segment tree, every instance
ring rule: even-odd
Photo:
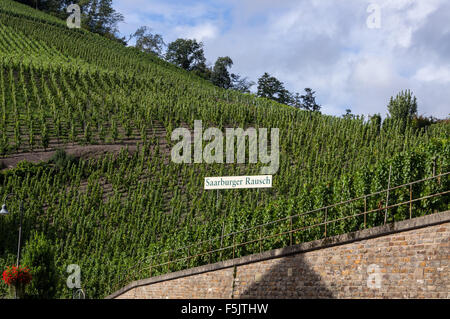
[[[342,117],[347,119],[351,119],[355,118],[355,115],[350,112],[352,112],[351,109],[347,108],[346,111],[346,113],[342,115]]]
[[[216,85],[223,88],[227,89],[231,87],[232,86],[232,82],[228,69],[229,68],[233,65],[233,61],[230,57],[226,56],[227,57],[220,57],[216,60],[211,76],[211,82]]]
[[[414,116],[411,123],[412,125],[415,129],[419,129],[426,128],[431,125],[434,124],[438,123],[440,120],[432,116],[428,117],[423,116],[425,115],[420,115],[418,116]]]
[[[45,237],[43,233],[37,233],[35,232],[27,242],[23,254],[21,263],[30,268],[33,278],[30,284],[27,288],[27,294],[32,297],[42,299],[52,299],[55,295],[58,287],[58,276],[55,264],[55,253],[50,241]]]
[[[391,97],[389,103],[387,107],[389,112],[389,117],[395,122],[399,123],[401,132],[404,132],[407,126],[417,114],[417,99],[412,94],[410,90],[402,91],[395,97]]]
[[[160,34],[152,34],[150,29],[146,26],[142,26],[137,29],[135,33],[130,36],[130,40],[135,37],[136,39],[135,47],[141,51],[147,53],[154,54],[161,57],[163,48],[165,45],[163,38]]]
[[[277,79],[276,78],[271,76],[266,72],[258,79],[257,96],[271,99],[276,100],[276,96],[281,89],[284,88],[282,82],[281,82]]]
[[[255,82],[247,80],[247,77],[241,78],[240,74],[231,74],[231,89],[238,91],[242,93],[250,93],[250,89],[254,84],[255,86]]]
[[[124,18],[123,15],[115,11],[112,6],[112,0],[91,0],[87,9],[87,14],[85,18],[85,22],[88,27],[90,31],[104,35],[111,38],[115,37],[118,31],[117,24],[125,19]]]
[[[257,96],[268,98],[276,101],[280,103],[290,104],[292,100],[292,96],[290,92],[286,90],[283,83],[276,78],[269,75],[266,71],[258,80],[258,87]]]
[[[206,60],[204,56],[203,44],[202,42],[198,43],[195,39],[177,39],[169,44],[166,54],[166,60],[186,70],[191,71],[196,69],[201,70],[207,66],[205,64]]]
[[[302,106],[301,97],[299,93],[295,93],[295,95],[293,95],[292,100],[292,106],[299,108],[303,107]]]
[[[304,89],[306,93],[307,94],[299,96],[302,102],[300,106],[306,110],[313,111],[320,111],[321,106],[316,103],[314,95],[315,93],[316,92],[311,90],[313,89],[307,88]]]
[[[294,98],[291,92],[290,92],[286,89],[284,87],[278,92],[278,96],[277,101],[280,103],[288,105],[293,105],[294,101]]]

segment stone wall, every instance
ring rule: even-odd
[[[264,298],[450,298],[450,271],[449,267],[450,251],[450,211],[440,213],[316,241],[200,267],[135,282],[115,293],[108,298]]]

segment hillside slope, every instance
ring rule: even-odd
[[[97,145],[124,147],[118,152],[89,158],[89,154],[80,159],[38,164],[23,163],[0,172],[0,199],[13,192],[17,195],[8,201],[9,216],[0,218],[0,270],[15,262],[19,197],[25,198],[23,253],[33,249],[33,233],[43,234],[54,255],[52,260],[59,274],[54,297],[71,297],[71,292],[65,285],[67,264],[79,264],[82,271],[82,285],[89,298],[100,298],[112,292],[118,275],[126,269],[156,253],[271,220],[386,188],[390,165],[392,165],[392,186],[429,176],[432,172],[449,172],[450,144],[450,124],[442,123],[421,131],[409,130],[401,135],[396,125],[381,127],[375,123],[338,118],[300,110],[246,94],[217,88],[208,82],[155,57],[137,51],[83,30],[71,30],[55,18],[8,0],[2,0],[0,8],[0,152],[5,162],[15,156],[64,148]],[[175,164],[170,160],[171,132],[180,125],[192,129],[195,120],[203,120],[203,127],[280,128],[280,168],[274,176],[274,188],[264,190],[226,190],[219,193],[203,190],[204,176],[258,175],[262,164]],[[431,209],[448,208],[448,202],[426,201],[417,204],[416,215],[424,214]],[[332,235],[359,227],[360,220],[350,224],[337,224],[329,230]],[[442,183],[417,189],[417,194],[426,194],[433,189],[448,189],[448,178]],[[264,250],[285,245],[281,238],[265,242]],[[305,241],[320,237],[320,228],[296,239]],[[337,209],[328,213],[332,216],[344,216],[350,212]],[[399,208],[389,219],[401,218],[406,213]],[[383,222],[375,215],[368,222],[373,226]],[[199,258],[191,261],[190,266],[210,262]],[[238,255],[250,254],[251,248],[243,246]],[[368,207],[376,207],[381,199],[374,199]],[[306,225],[312,221],[306,218],[297,222]],[[0,295],[6,292],[6,286],[1,284]],[[399,191],[394,197],[407,196]]]

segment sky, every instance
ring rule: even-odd
[[[161,34],[166,43],[182,38],[193,38],[204,43],[205,55],[211,66],[219,56],[230,56],[234,62],[231,72],[247,77],[255,82],[265,72],[278,78],[289,91],[302,93],[306,87],[316,90],[316,101],[321,105],[323,114],[342,115],[348,107],[353,114],[368,115],[378,113],[385,117],[390,97],[409,88],[418,99],[418,114],[443,118],[450,116],[450,1],[446,0],[218,0],[113,0],[114,9],[124,15],[124,22],[119,24],[120,34],[127,36],[141,26],[147,26],[155,33]]]

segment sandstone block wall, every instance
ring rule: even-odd
[[[347,235],[292,247],[215,264],[137,282],[110,297],[113,298],[185,298],[189,299],[202,298],[450,298],[450,212],[436,214],[440,222],[427,225],[431,221],[436,221],[436,216],[426,216],[415,220],[400,222],[396,230],[388,225]],[[422,228],[410,229],[411,223]],[[320,248],[331,243],[332,247]]]

